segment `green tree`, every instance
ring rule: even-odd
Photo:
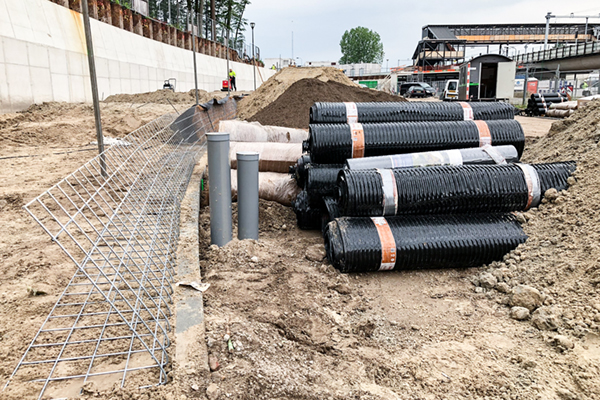
[[[342,57],[339,62],[342,64],[365,63],[382,63],[384,54],[383,47],[380,36],[377,32],[372,31],[367,28],[359,26],[344,33],[340,42]]]

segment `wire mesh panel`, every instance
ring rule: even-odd
[[[78,267],[76,272],[32,341],[4,388],[13,380],[29,381],[40,386],[40,397],[70,397],[78,394],[83,384],[91,380],[100,388],[109,388],[117,382],[123,386],[127,380],[140,387],[166,383],[169,363],[168,347],[170,343],[172,290],[175,262],[174,258],[179,232],[180,206],[194,167],[206,145],[205,133],[216,130],[219,120],[234,118],[236,111],[235,99],[191,107],[181,115],[170,114],[163,116],[133,132],[29,203],[24,207]]]

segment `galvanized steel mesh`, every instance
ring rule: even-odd
[[[14,380],[27,381],[39,385],[39,397],[61,397],[89,381],[117,383],[123,386],[127,379],[135,378],[133,384],[143,387],[166,383],[169,363],[168,347],[170,343],[175,253],[179,232],[180,206],[194,167],[205,147],[205,133],[216,130],[218,121],[235,117],[237,104],[233,99],[190,108],[179,116],[172,114],[163,116],[133,132],[29,203],[24,207],[77,266],[77,270],[30,344],[4,389]],[[106,162],[106,174],[101,171],[101,159]]]

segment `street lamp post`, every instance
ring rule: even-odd
[[[252,57],[253,69],[254,89],[256,92],[256,67],[255,54],[254,35],[254,31],[255,23],[251,21],[250,25],[252,30]]]

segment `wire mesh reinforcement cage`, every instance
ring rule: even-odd
[[[123,386],[127,380],[141,388],[166,383],[169,363],[168,347],[170,343],[171,313],[170,307],[175,263],[174,257],[179,233],[180,206],[194,167],[205,147],[205,133],[216,130],[218,121],[233,118],[236,113],[236,102],[233,98],[190,108],[181,115],[165,115],[136,130],[26,205],[26,209],[77,266],[77,270],[30,344],[4,388],[13,380],[28,381],[40,386],[39,397],[69,397],[78,395],[82,386],[92,380],[99,388],[117,385]]]

